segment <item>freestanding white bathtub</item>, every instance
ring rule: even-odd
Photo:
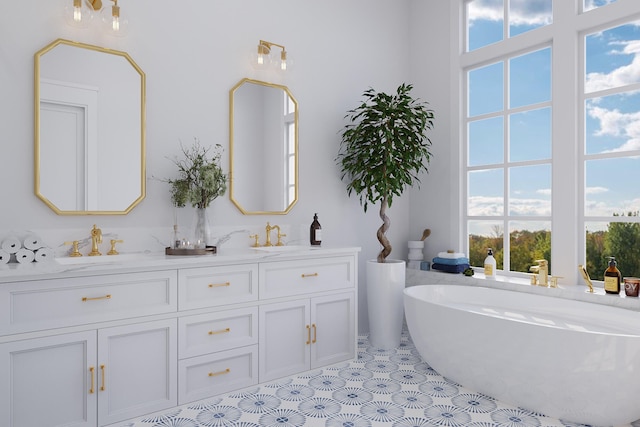
[[[486,394],[501,401],[563,420],[593,425],[614,426],[640,420],[640,312],[585,302],[490,288],[450,285],[420,285],[406,288],[404,298],[406,319],[410,334],[417,349],[426,362],[440,374],[472,390]]]

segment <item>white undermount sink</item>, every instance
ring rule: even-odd
[[[79,265],[100,264],[111,263],[128,262],[137,260],[141,260],[145,258],[145,254],[119,254],[117,255],[86,256],[78,257],[61,257],[55,258],[56,262],[63,265]]]
[[[252,248],[254,249],[267,252],[273,252],[277,253],[280,252],[284,252],[303,251],[312,249],[312,246],[296,245],[284,246],[268,246],[256,247]]]

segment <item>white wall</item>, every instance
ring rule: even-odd
[[[363,260],[374,258],[380,248],[374,234],[380,222],[375,208],[364,214],[356,197],[348,198],[335,161],[344,114],[359,103],[361,93],[370,86],[381,91],[390,91],[411,78],[419,92],[438,111],[438,125],[432,137],[436,155],[420,192],[412,192],[411,210],[408,197],[396,200],[388,213],[392,222],[389,236],[394,247],[392,258],[406,258],[406,239],[419,237],[423,227],[433,228],[425,253],[450,246],[448,166],[447,69],[448,48],[448,2],[432,0],[298,0],[170,1],[121,0],[122,13],[130,16],[130,32],[127,38],[118,39],[102,34],[97,27],[79,31],[63,24],[57,0],[30,0],[0,3],[0,145],[0,183],[3,187],[0,214],[0,231],[38,230],[68,240],[97,223],[105,232],[120,230],[118,237],[127,239],[127,229],[132,235],[146,228],[166,229],[168,237],[173,219],[167,184],[149,178],[146,199],[127,216],[58,216],[33,195],[33,54],[58,37],[127,51],[147,75],[147,176],[174,177],[175,169],[169,158],[179,154],[179,139],[188,144],[197,135],[203,144],[228,143],[228,90],[243,77],[249,77],[288,85],[300,105],[300,198],[288,217],[243,216],[226,197],[214,201],[214,226],[243,227],[263,233],[266,222],[290,226],[306,241],[313,213],[318,211],[325,245],[360,246],[360,331],[367,331]],[[285,79],[251,70],[247,58],[261,39],[285,45],[296,67]],[[62,241],[49,241],[50,246],[58,247]],[[180,217],[190,216],[185,209]]]

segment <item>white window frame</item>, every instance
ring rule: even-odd
[[[458,189],[458,198],[452,201],[451,209],[460,222],[452,225],[452,230],[458,237],[459,246],[468,252],[466,198],[466,131],[463,125],[466,115],[466,70],[497,61],[518,53],[532,50],[537,46],[552,45],[552,51],[552,167],[552,211],[551,222],[552,266],[554,274],[564,278],[560,281],[566,285],[577,285],[581,279],[578,273],[577,266],[585,261],[584,210],[584,154],[583,143],[584,115],[582,111],[584,107],[583,82],[584,76],[583,55],[578,54],[584,51],[583,36],[600,28],[609,28],[637,19],[640,14],[640,2],[636,0],[618,0],[612,4],[582,13],[582,0],[555,0],[553,6],[553,23],[485,47],[465,53],[466,39],[465,0],[458,0],[450,2],[451,30],[451,67],[453,75],[451,87],[452,97],[451,113],[453,118],[451,130],[453,140],[458,141],[454,146],[452,154],[452,180]],[[524,276],[524,273],[502,272],[509,276]]]

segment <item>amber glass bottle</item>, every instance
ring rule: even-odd
[[[319,224],[317,213],[314,213],[313,221],[310,227],[310,244],[313,246],[320,246],[322,239],[322,232],[320,222]]]
[[[615,262],[615,257],[609,257],[609,263],[607,268],[604,273],[604,288],[606,293],[611,294],[620,294],[620,285],[622,280],[622,276],[620,271],[618,270],[616,260]]]

